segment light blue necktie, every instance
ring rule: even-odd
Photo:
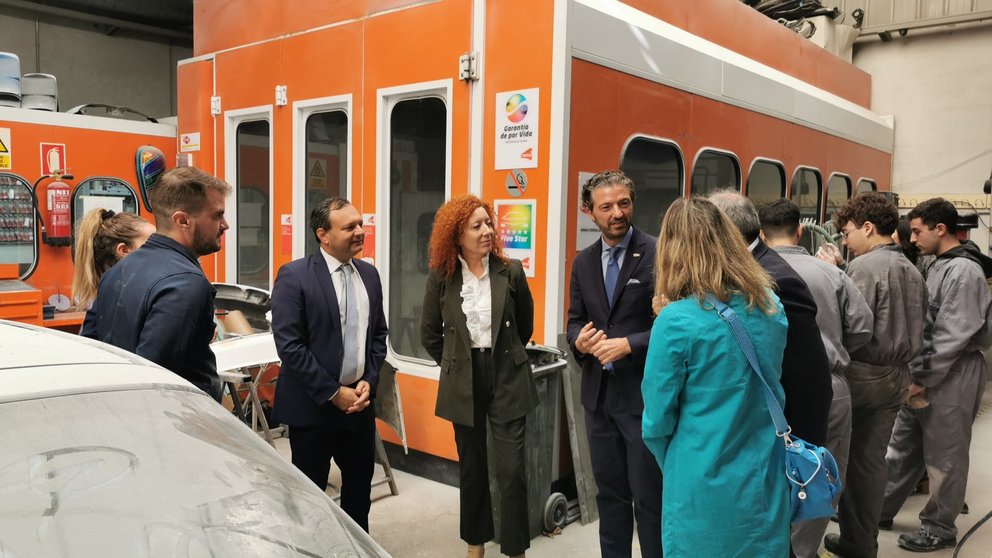
[[[355,382],[358,376],[357,363],[358,334],[359,322],[357,312],[357,302],[352,277],[355,269],[348,263],[337,268],[343,273],[343,294],[345,310],[345,318],[342,324],[344,351],[339,383],[346,386]]]
[[[613,301],[620,270],[618,263],[619,254],[622,250],[619,245],[609,249],[609,255],[605,278],[605,287],[609,306],[612,307]]]

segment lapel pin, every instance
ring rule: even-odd
[[[638,253],[636,252],[632,254],[632,258],[633,257],[637,258],[641,256],[641,253]]]

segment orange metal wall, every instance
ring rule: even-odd
[[[496,93],[531,88],[540,88],[538,163],[537,168],[527,169],[529,187],[519,200],[536,199],[535,238],[535,277],[528,282],[535,304],[534,338],[539,343],[555,345],[556,339],[542,339],[549,305],[556,302],[546,297],[546,279],[549,266],[557,266],[558,262],[547,262],[547,237],[554,232],[548,230],[548,211],[557,211],[559,201],[550,199],[548,185],[551,154],[551,119],[553,34],[551,29],[554,16],[553,3],[517,0],[512,2],[487,2],[486,24],[484,117],[483,148],[483,197],[488,200],[511,198],[504,187],[508,170],[495,170],[495,139],[496,111],[503,109],[495,106]]]
[[[546,300],[546,273],[560,262],[547,262],[546,239],[560,232],[548,230],[548,212],[577,207],[577,173],[618,166],[623,144],[634,131],[672,138],[684,148],[687,169],[700,145],[723,148],[739,154],[745,173],[752,157],[761,154],[785,161],[789,174],[800,160],[820,167],[826,178],[835,161],[857,162],[886,188],[890,157],[799,127],[579,61],[572,62],[572,97],[567,200],[549,199],[554,1],[514,0],[485,3],[485,45],[472,45],[472,0],[346,0],[296,0],[291,7],[266,0],[199,0],[196,4],[195,54],[211,56],[179,67],[179,133],[201,132],[201,151],[194,154],[194,165],[226,177],[224,116],[210,116],[209,96],[221,96],[222,111],[272,105],[272,129],[274,193],[269,212],[274,225],[279,215],[292,213],[294,101],[351,94],[351,200],[362,213],[382,213],[377,205],[376,174],[382,163],[377,149],[378,89],[439,80],[452,80],[452,95],[446,104],[452,120],[451,151],[451,194],[469,192],[471,127],[471,84],[458,80],[458,56],[473,49],[483,51],[482,196],[488,200],[509,198],[504,185],[507,170],[494,170],[496,93],[533,88],[540,88],[538,167],[526,170],[530,184],[522,199],[537,200],[535,278],[529,282],[536,304],[536,341],[553,344],[555,339],[542,339],[545,320],[561,311]],[[810,50],[779,26],[733,0],[673,0],[661,3],[631,0],[627,3],[861,104],[867,104],[870,84],[866,75],[832,57]],[[438,384],[433,380],[399,373],[410,447],[453,460],[456,456],[450,424],[433,416]],[[281,242],[279,227],[272,226],[273,274],[293,257]],[[226,277],[222,254],[203,265],[210,276],[220,281]],[[273,107],[275,85],[287,85],[288,106]],[[576,248],[574,234],[567,232],[566,259],[570,262]],[[567,231],[575,231],[576,212],[569,209]]]
[[[197,0],[194,5],[194,56],[201,55],[316,28],[360,19],[372,14],[378,14],[413,4],[423,3],[423,0],[293,0],[289,8],[285,2],[274,2],[270,0]]]
[[[377,154],[377,131],[378,89],[446,79],[453,80],[452,97],[446,101],[452,120],[451,154],[452,195],[468,192],[469,85],[457,79],[458,57],[470,49],[471,1],[430,3],[414,8],[383,12],[410,2],[318,2],[300,2],[302,11],[290,11],[275,3],[246,1],[239,3],[238,13],[260,10],[250,17],[260,25],[240,25],[231,3],[197,2],[197,25],[197,53],[202,53],[343,19],[356,18],[335,26],[217,53],[213,59],[182,65],[179,74],[180,106],[179,133],[201,132],[201,158],[193,160],[195,165],[226,177],[224,118],[209,116],[209,96],[220,95],[223,112],[273,104],[275,85],[287,85],[288,106],[273,107],[272,133],[274,192],[270,210],[272,218],[292,213],[293,145],[293,101],[351,94],[352,156],[351,202],[363,213],[376,213],[376,172],[381,162]],[[434,416],[437,382],[403,374],[397,376],[403,395],[410,447],[453,460],[456,456],[450,424]],[[281,231],[276,225],[272,228],[273,274],[293,257],[280,240]],[[216,259],[215,279],[225,279],[223,252]],[[214,151],[218,155],[210,168],[205,157]],[[367,12],[379,12],[375,17],[363,17]],[[212,129],[213,141],[205,138]]]
[[[789,184],[797,166],[804,165],[819,169],[825,186],[830,173],[841,172],[850,176],[854,182],[863,177],[874,178],[880,190],[889,190],[891,170],[891,155],[856,143],[757,113],[691,94],[581,60],[573,59],[572,69],[568,188],[568,207],[578,207],[578,173],[619,167],[624,145],[631,136],[638,134],[670,139],[681,147],[684,162],[685,184],[690,183],[693,161],[702,148],[713,148],[732,152],[738,156],[742,169],[742,184],[746,184],[748,169],[755,158],[761,157],[781,161],[786,168],[786,179]],[[584,247],[576,245],[574,235],[568,235],[566,250],[569,272],[573,254]],[[568,231],[575,231],[577,215],[575,211],[567,211]]]
[[[201,131],[201,150],[189,154],[192,158],[192,165],[212,174],[216,174],[215,152],[216,144],[213,131],[214,123],[210,113],[210,100],[213,90],[213,66],[210,60],[181,65],[176,69],[181,92],[178,96],[178,131]],[[216,281],[223,269],[223,261],[215,254],[199,258],[206,276],[212,281]]]
[[[41,175],[40,143],[66,144],[66,163],[74,179],[66,182],[74,192],[76,186],[87,178],[99,176],[118,178],[129,184],[138,197],[140,212],[146,219],[153,220],[151,215],[143,207],[138,189],[135,162],[137,148],[144,145],[154,145],[164,152],[168,169],[175,165],[176,139],[156,136],[0,120],[0,127],[10,128],[13,155],[10,173],[18,175],[31,184]],[[71,295],[73,267],[70,247],[49,247],[39,241],[38,263],[34,272],[25,280],[28,284],[42,291],[42,300],[46,301],[53,294]],[[50,181],[45,180],[39,187],[39,205],[46,224],[51,223],[45,200],[46,186]],[[40,239],[40,227],[37,234]]]
[[[684,30],[823,89],[866,108],[870,108],[871,79],[869,74],[832,54],[737,0],[667,0],[660,2],[653,0],[622,0],[627,4]]]

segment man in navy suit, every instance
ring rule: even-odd
[[[603,558],[630,558],[635,518],[642,557],[661,558],[661,511],[662,479],[658,464],[643,442],[640,424],[644,407],[640,388],[653,318],[652,306],[656,238],[631,226],[634,197],[634,183],[620,170],[598,172],[582,187],[582,209],[601,230],[601,238],[578,254],[572,267],[567,339],[583,371],[581,399],[584,407],[593,473],[598,487],[597,502],[600,520],[600,547]]]
[[[311,212],[310,225],[320,245],[318,252],[285,265],[279,271],[272,294],[272,328],[282,367],[277,385],[273,413],[274,420],[288,425],[293,464],[326,491],[331,459],[335,460],[342,473],[341,508],[367,532],[371,483],[374,465],[374,407],[371,403],[378,381],[378,372],[385,358],[387,329],[382,303],[382,286],[377,270],[371,265],[354,257],[362,251],[364,239],[361,214],[346,200],[337,197],[324,200]]]

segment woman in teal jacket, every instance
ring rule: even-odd
[[[663,471],[662,540],[666,558],[753,557],[783,558],[789,556],[790,510],[783,441],[777,437],[763,397],[763,389],[728,325],[704,299],[710,293],[733,308],[751,337],[767,380],[782,405],[785,395],[779,382],[787,325],[781,304],[771,290],[771,279],[751,256],[741,235],[727,217],[706,199],[677,199],[665,214],[657,246],[656,275],[656,307],[663,307],[653,325],[642,387],[644,400],[643,437]]]

